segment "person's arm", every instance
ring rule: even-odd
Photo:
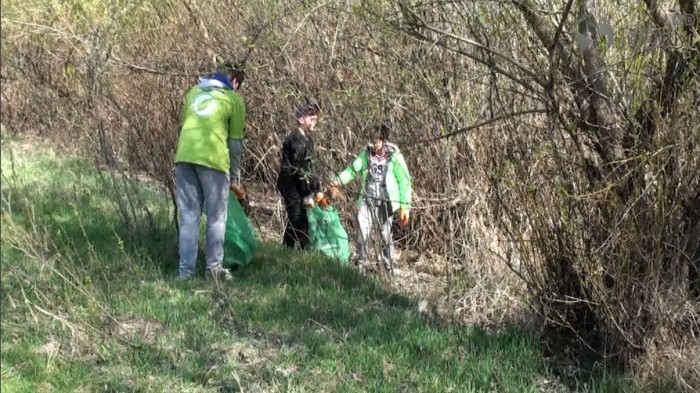
[[[281,157],[280,170],[280,176],[287,179],[292,179],[294,175],[293,158],[293,153],[291,137],[287,136],[283,141]]]
[[[239,178],[240,168],[240,164],[242,152],[242,141],[234,139],[228,139],[229,168],[230,184],[238,184],[241,179]]]
[[[181,125],[185,120],[187,116],[189,107],[191,105],[191,101],[192,89],[190,89],[185,95],[182,104],[182,108],[180,116]]]
[[[238,139],[240,140],[245,138],[246,107],[245,102],[242,97],[231,91],[231,114],[229,118],[229,139]]]
[[[288,155],[290,160],[290,169],[294,180],[300,180],[304,178],[306,174],[307,162],[306,163],[307,149],[305,141],[300,136],[295,134],[290,139]]]
[[[397,150],[394,154],[392,158],[394,160],[393,171],[399,187],[399,199],[400,207],[407,212],[410,210],[412,201],[412,195],[411,176],[404,158],[400,151]]]
[[[242,140],[245,135],[245,128],[246,110],[245,103],[241,97],[234,93],[231,93],[232,98],[228,126],[229,130],[228,137],[229,167],[230,183],[234,184],[240,181],[239,177],[239,173],[242,150]]]
[[[305,197],[311,195],[312,191],[311,183],[314,181],[313,166],[313,147],[311,141],[304,139],[298,139],[297,148],[295,152],[295,167],[297,170],[297,175],[300,195]]]
[[[321,191],[320,178],[318,173],[317,158],[315,152],[315,146],[313,141],[309,139],[308,146],[308,152],[307,163],[309,171],[309,192],[315,194]]]
[[[349,165],[341,172],[337,176],[337,181],[340,186],[344,186],[350,182],[360,173],[366,168],[367,156],[367,149],[365,148],[354,158],[353,162]]]

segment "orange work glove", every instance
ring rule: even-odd
[[[314,201],[322,207],[324,208],[328,207],[330,203],[328,199],[322,192],[318,192],[315,196]]]
[[[243,200],[246,198],[246,194],[243,188],[240,187],[234,184],[231,184],[230,186],[230,190],[235,193],[238,200]]]
[[[409,213],[406,209],[402,208],[400,208],[399,211],[399,220],[402,225],[407,225],[409,221]]]

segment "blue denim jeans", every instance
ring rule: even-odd
[[[179,214],[179,275],[182,279],[194,275],[198,251],[200,218],[203,212],[207,217],[206,242],[206,270],[211,273],[222,268],[223,260],[223,250],[229,193],[229,174],[199,165],[187,163],[176,163],[176,198]]]
[[[390,267],[393,259],[394,253],[392,234],[392,219],[391,202],[372,200],[368,198],[362,204],[359,209],[357,218],[359,226],[359,230],[357,238],[357,253],[358,259],[357,263],[361,266],[365,264],[367,260],[367,247],[370,234],[374,228],[378,229],[381,235],[382,243],[382,262],[386,268]]]

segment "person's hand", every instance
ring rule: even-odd
[[[317,204],[324,208],[328,207],[330,203],[328,199],[322,192],[317,192],[314,198],[314,199]]]
[[[341,198],[342,194],[340,187],[337,182],[333,182],[327,187],[327,191],[326,191],[329,195],[331,199],[336,200]]]
[[[236,196],[238,200],[245,200],[246,198],[246,193],[244,189],[235,184],[231,184],[230,186],[230,190],[235,193]]]
[[[303,204],[308,208],[312,208],[315,206],[314,197],[313,195],[309,195],[303,199]]]
[[[404,209],[405,208],[400,208],[399,211],[399,220],[402,225],[407,225],[409,221],[409,214],[408,210]]]

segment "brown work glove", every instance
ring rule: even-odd
[[[336,200],[340,199],[342,196],[342,192],[338,183],[334,182],[328,186],[326,191],[328,195],[329,195],[331,199]]]
[[[242,201],[246,199],[246,194],[245,190],[241,187],[237,185],[233,184],[230,185],[230,190],[235,193],[236,196],[239,201]]]
[[[409,214],[408,210],[404,209],[405,208],[400,208],[399,211],[399,220],[402,225],[408,225],[409,219]]]

